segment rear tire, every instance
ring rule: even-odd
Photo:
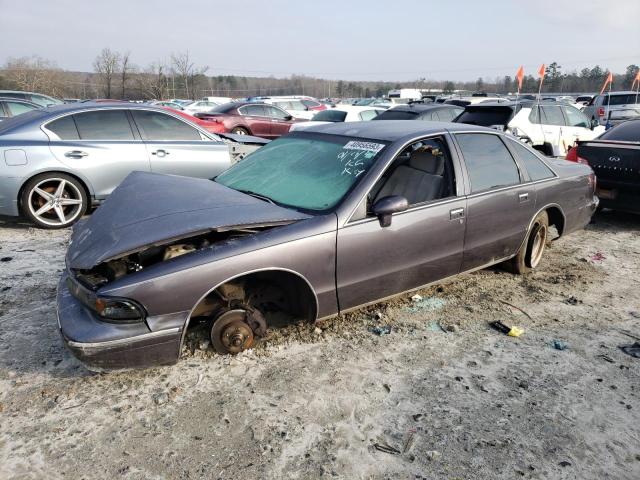
[[[526,240],[521,247],[515,257],[505,262],[504,266],[508,271],[518,274],[525,274],[536,268],[539,264],[547,244],[548,236],[548,225],[549,221],[547,212],[543,211],[536,216]]]
[[[249,135],[249,131],[244,128],[240,127],[236,127],[231,130],[232,135],[233,134],[238,135]]]
[[[84,187],[78,180],[66,174],[55,172],[36,175],[25,184],[20,197],[22,212],[28,219],[40,228],[55,229],[69,227],[84,215],[88,208],[88,197]]]

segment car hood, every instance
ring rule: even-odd
[[[86,220],[78,223],[74,228],[67,256],[68,267],[75,269],[90,269],[104,262],[125,256],[150,246],[167,244],[174,241],[215,230],[220,231],[250,227],[284,225],[310,217],[303,213],[282,207],[237,191],[210,180],[142,172],[133,172],[118,186],[103,204]]]

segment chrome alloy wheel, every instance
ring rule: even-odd
[[[44,179],[33,187],[28,196],[28,207],[31,214],[40,222],[46,225],[60,227],[71,223],[82,213],[83,201],[81,193],[78,187],[65,179],[52,177]]]

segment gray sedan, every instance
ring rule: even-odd
[[[140,171],[173,174],[210,179],[225,170],[237,159],[267,142],[254,137],[223,138],[210,133],[162,108],[120,102],[116,103],[84,103],[66,104],[28,112],[0,123],[0,215],[23,216],[42,228],[59,228],[69,226],[79,219],[91,206],[100,204],[131,171]]]
[[[63,339],[74,354],[90,366],[112,368],[167,364],[177,361],[188,327],[205,322],[214,348],[220,353],[236,353],[250,347],[282,315],[312,321],[341,313],[466,272],[501,263],[515,273],[526,273],[540,264],[552,224],[562,237],[586,226],[597,206],[594,174],[588,166],[563,160],[549,160],[506,134],[476,126],[430,122],[378,121],[329,124],[287,135],[259,149],[211,181],[138,172],[131,174],[87,221],[75,226],[57,296],[58,319]]]

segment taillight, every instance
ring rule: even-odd
[[[589,165],[589,162],[584,158],[579,156],[578,153],[578,148],[577,146],[575,147],[571,147],[567,153],[567,154],[565,158],[566,160],[575,162],[587,165]]]
[[[604,117],[605,115],[605,111],[604,107],[599,107],[598,111],[598,115],[601,117]]]

